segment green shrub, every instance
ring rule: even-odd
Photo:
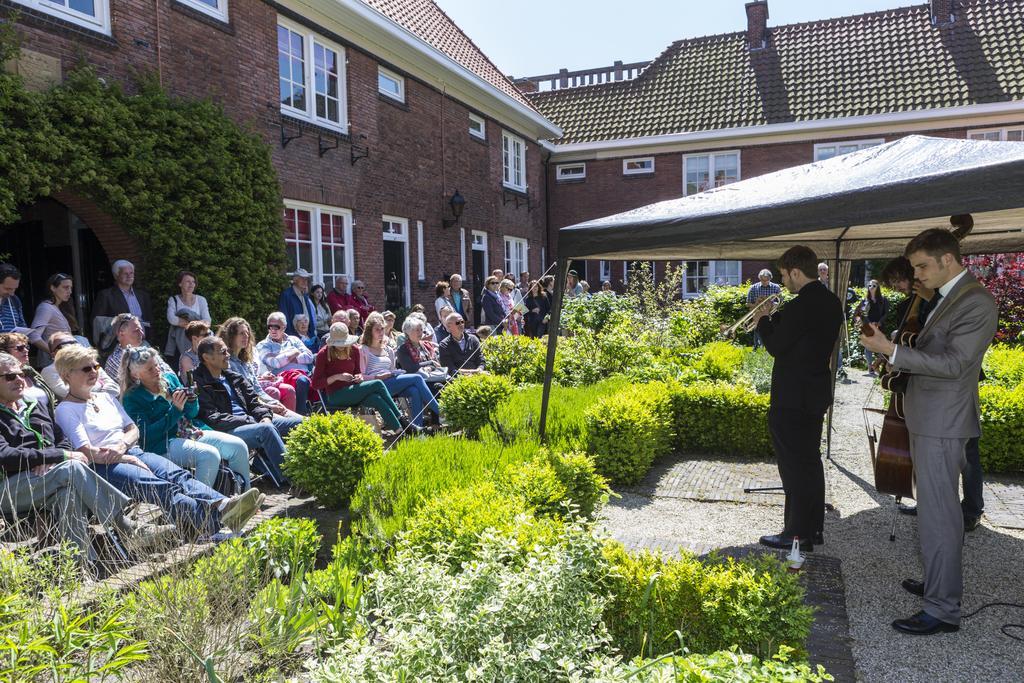
[[[672,395],[668,385],[658,382],[646,384],[604,398],[584,412],[587,431],[587,451],[593,456],[597,472],[614,484],[634,484],[645,476],[655,457],[669,453],[673,443]]]
[[[741,375],[757,393],[766,394],[770,392],[772,374],[774,358],[762,347],[756,350],[752,350],[744,355],[742,366],[740,370]]]
[[[605,602],[598,589],[608,569],[599,545],[587,527],[572,525],[562,529],[549,545],[533,549],[526,563],[510,564],[507,559],[523,551],[514,534],[486,533],[480,540],[476,559],[457,573],[450,572],[450,558],[426,556],[409,547],[399,550],[391,571],[373,576],[376,605],[376,638],[351,638],[314,672],[314,678],[325,683],[471,680],[513,683],[589,680],[592,670],[609,651],[607,634],[600,620]]]
[[[594,384],[627,370],[645,361],[647,349],[637,343],[636,333],[626,328],[615,328],[599,334],[585,333],[560,339],[557,349],[555,366],[553,372],[553,381],[564,386],[580,386]]]
[[[743,366],[744,359],[748,352],[746,349],[729,342],[717,341],[705,345],[701,350],[701,354],[694,364],[694,367],[709,379],[726,381],[733,379]]]
[[[301,660],[297,655],[298,651],[305,646],[312,643],[322,622],[319,612],[319,602],[314,600],[306,588],[304,570],[300,569],[294,576],[290,584],[284,584],[278,579],[273,579],[256,594],[249,608],[249,621],[255,626],[250,636],[256,645],[263,659],[282,672],[289,672],[296,669]]]
[[[483,426],[487,424],[496,407],[512,393],[513,389],[511,382],[506,378],[496,374],[481,374],[460,376],[445,386],[439,397],[442,410],[449,424],[458,429],[464,430],[468,436],[475,437]]]
[[[285,473],[294,484],[311,493],[326,507],[339,508],[347,504],[362,474],[365,464],[379,458],[382,453],[382,441],[365,421],[343,412],[336,412],[329,415],[312,415],[306,418],[287,435],[283,469]]]
[[[1024,349],[1002,344],[997,344],[990,347],[986,353],[983,364],[983,369],[987,383],[1011,389],[1015,388],[1024,382]]]
[[[375,542],[389,543],[396,533],[404,528],[407,520],[424,501],[449,488],[461,487],[488,478],[509,464],[532,459],[539,449],[536,443],[518,442],[507,446],[448,436],[438,436],[426,439],[411,439],[402,441],[380,459],[369,465],[352,499],[351,507],[354,529]]]
[[[593,459],[583,453],[559,453],[542,450],[534,460],[508,467],[495,478],[498,488],[502,491],[521,496],[537,514],[549,516],[566,516],[570,505],[576,515],[588,519],[592,519],[609,494],[606,480],[597,473]]]
[[[126,608],[140,637],[146,638],[150,655],[146,668],[152,676],[151,680],[203,683],[208,680],[201,663],[194,655],[205,657],[210,636],[205,625],[211,614],[205,585],[195,578],[184,578],[176,576],[164,576],[157,579],[142,582],[126,599]]]
[[[254,558],[257,575],[272,576],[286,582],[297,573],[312,569],[322,538],[314,521],[304,518],[293,518],[275,517],[260,523],[245,540],[245,545]]]
[[[593,334],[605,331],[619,321],[630,318],[636,309],[635,300],[628,296],[609,296],[605,294],[596,294],[590,297],[580,297],[564,300],[560,322],[560,326],[574,334]]]
[[[726,683],[780,683],[794,681],[809,683],[822,683],[835,680],[820,664],[812,669],[807,663],[791,660],[792,650],[781,645],[779,652],[772,658],[763,660],[753,655],[745,654],[734,648],[709,654],[694,654],[665,658],[648,667],[639,665],[633,671],[623,672],[618,680],[632,680],[638,683],[704,683],[710,681]]]
[[[508,377],[514,384],[539,383],[543,381],[547,348],[546,341],[519,335],[504,334],[500,335],[492,335],[481,345],[488,371],[494,374]]]
[[[230,620],[243,613],[253,595],[265,582],[264,578],[257,575],[257,562],[253,553],[241,538],[232,538],[218,545],[211,555],[199,558],[192,567],[191,576],[203,586],[204,592],[210,604],[210,613],[215,620],[222,621]]]
[[[707,653],[737,645],[744,651],[764,656],[774,655],[782,645],[802,651],[812,622],[812,609],[803,605],[803,589],[796,578],[774,557],[764,556],[738,561],[702,561],[686,552],[676,559],[645,551],[630,555],[619,543],[608,542],[604,554],[611,564],[610,592],[612,597],[605,612],[605,621],[616,645],[627,657],[671,652],[682,645],[694,652]]]
[[[984,471],[994,473],[1004,472],[1009,473],[1024,472],[1024,386],[1020,385],[1014,389],[1009,389],[999,386],[984,386],[980,386],[981,428],[982,435],[979,444],[980,456]]]
[[[673,392],[673,402],[677,443],[679,452],[736,455],[765,456],[772,454],[771,440],[767,425],[768,396],[756,393],[745,387],[706,383],[700,383],[678,387]]]

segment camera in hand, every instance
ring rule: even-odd
[[[188,401],[196,398],[196,388],[194,380],[193,371],[191,370],[187,370],[182,373],[181,380],[186,393]]]

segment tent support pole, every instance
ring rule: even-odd
[[[559,258],[554,290],[554,297],[548,327],[548,344],[544,375],[539,425],[539,436],[541,444],[546,444],[546,424],[549,401],[560,326],[560,318],[568,269],[569,260],[564,256]]]
[[[832,374],[832,399],[829,404],[826,426],[826,459],[831,461],[832,428],[833,420],[835,390],[837,381],[837,374],[839,370],[839,359],[843,340],[839,338],[833,351]],[[833,292],[837,293],[843,308],[843,322],[840,332],[840,337],[844,335],[846,328],[845,314],[846,310],[845,297],[845,289],[839,294],[840,259],[842,239],[849,230],[849,225],[837,238],[835,242],[835,266],[833,270]]]

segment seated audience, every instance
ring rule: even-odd
[[[165,348],[166,358],[173,359],[187,352],[195,352],[187,334],[188,325],[193,322],[203,322],[209,328],[211,317],[206,299],[195,293],[197,279],[193,272],[182,270],[177,274],[176,283],[179,289],[179,294],[169,297],[167,302],[166,319],[171,326]]]
[[[615,294],[611,282],[607,280],[601,282],[601,291],[602,293],[614,296]]]
[[[100,366],[95,351],[81,346],[68,346],[60,350],[56,357],[57,370],[69,387],[68,398],[56,408],[56,422],[68,437],[74,449],[85,454],[98,474],[130,498],[159,506],[184,538],[210,537],[226,526],[237,533],[255,513],[265,497],[256,488],[229,499],[197,480],[187,471],[161,456],[143,451],[138,445],[140,432],[119,403],[107,394],[92,392]]]
[[[484,325],[476,328],[476,335],[481,343],[487,339],[491,334],[493,330],[489,325]]]
[[[396,356],[399,367],[407,373],[417,373],[423,375],[432,392],[436,394],[445,383],[447,378],[439,378],[438,374],[441,370],[437,346],[433,343],[423,339],[423,331],[427,326],[422,320],[409,316],[403,324],[404,342],[398,349]]]
[[[439,313],[439,321],[438,325],[433,327],[433,342],[438,345],[450,335],[444,321],[446,320],[447,316],[454,312],[453,308],[448,306],[443,306]],[[426,332],[426,327],[423,331]]]
[[[360,280],[354,280],[352,284],[352,289],[349,301],[350,305],[349,308],[357,311],[360,317],[360,327],[365,320],[367,316],[376,310],[368,300],[365,295],[365,284]]]
[[[278,308],[285,322],[285,330],[288,335],[294,335],[295,331],[291,322],[296,315],[303,314],[307,315],[315,327],[316,323],[316,309],[309,292],[311,274],[303,268],[299,268],[292,274],[292,285],[281,292],[278,301]]]
[[[108,357],[104,366],[107,375],[116,382],[120,381],[120,371],[122,358],[125,348],[134,347],[150,346],[145,340],[145,333],[142,323],[135,315],[128,313],[117,314],[111,324],[111,328],[116,342],[116,346]],[[164,372],[172,372],[171,368],[161,359],[159,359]]]
[[[218,336],[224,341],[230,352],[229,369],[243,376],[255,391],[261,403],[265,405],[276,415],[301,419],[300,415],[289,408],[295,407],[295,389],[284,383],[273,373],[260,374],[258,360],[255,353],[254,336],[247,321],[239,317],[233,317],[226,320],[218,329]]]
[[[0,353],[0,444],[0,512],[14,519],[32,512],[49,511],[54,513],[58,538],[74,544],[83,563],[90,566],[98,559],[91,545],[89,531],[90,517],[94,517],[102,524],[112,526],[130,550],[141,552],[145,547],[160,543],[174,527],[139,526],[123,515],[130,499],[100,477],[89,465],[89,460],[82,452],[74,450],[69,441],[54,423],[50,411],[24,395],[20,361],[7,354]]]
[[[256,353],[259,360],[261,372],[272,373],[281,379],[283,383],[292,386],[295,392],[295,411],[302,415],[308,414],[308,406],[307,402],[310,385],[309,372],[315,356],[298,337],[285,333],[286,323],[283,312],[273,312],[267,318],[268,336],[256,345]]]
[[[465,322],[463,317],[457,313],[452,313],[446,319],[446,326],[449,332],[450,336],[439,345],[439,358],[441,365],[448,368],[449,377],[459,374],[476,374],[484,371],[484,360],[479,341],[476,337],[465,332]]]
[[[384,336],[385,343],[393,349],[397,349],[400,343],[402,336],[395,328],[396,317],[394,313],[390,311],[385,311],[382,315],[385,323]]]
[[[139,446],[144,451],[163,456],[181,467],[194,470],[196,479],[210,487],[214,486],[222,460],[243,479],[246,490],[250,485],[249,448],[239,437],[214,431],[195,421],[198,415],[199,405],[196,393],[183,387],[176,374],[161,372],[156,349],[147,348],[126,350],[122,370],[122,402],[126,413],[140,428],[141,434]]]
[[[50,410],[54,409],[57,401],[54,391],[46,382],[39,372],[30,366],[29,361],[30,350],[28,337],[20,333],[14,332],[0,333],[0,351],[8,354],[15,358],[22,364],[23,380],[25,386],[24,393],[27,398],[35,401]]]
[[[582,296],[586,297],[590,297],[590,286],[588,282],[584,280],[580,280],[579,284],[582,290]]]
[[[62,400],[67,397],[68,389],[67,384],[62,380],[54,362],[40,370],[43,380],[52,390],[57,399]],[[100,392],[107,393],[118,399],[120,395],[120,385],[109,376],[102,367],[99,371],[97,382],[92,389],[93,393]],[[78,339],[66,333],[56,333],[49,339],[49,354],[51,358],[55,358],[57,352],[67,346],[82,346]]]
[[[409,399],[412,416],[412,423],[418,427],[423,427],[425,410],[432,411],[435,416],[439,415],[439,407],[421,373],[405,374],[396,364],[395,350],[384,342],[384,321],[379,313],[371,313],[366,320],[360,351],[362,358],[362,373],[365,380],[381,380],[393,398],[401,396]],[[409,318],[422,324],[422,320],[410,314]]]
[[[16,293],[22,277],[18,268],[8,263],[0,263],[0,333],[9,332],[18,332],[29,338],[32,345],[43,351],[47,350],[46,343],[37,331],[27,325],[24,315],[22,302]]]
[[[296,315],[292,322],[293,326],[296,331],[296,337],[306,346],[310,353],[315,354],[318,349],[319,341],[314,330],[310,330],[309,318],[304,314]],[[311,361],[308,367],[311,369]]]
[[[435,309],[435,313],[440,321],[444,319],[441,316],[441,309],[446,306],[454,308],[454,304],[451,297],[451,286],[449,282],[443,281],[436,282],[435,291],[436,298],[434,303]]]
[[[91,310],[94,317],[93,328],[94,339],[99,340],[105,338],[110,328],[110,319],[122,314],[130,314],[139,320],[143,329],[150,328],[153,320],[150,297],[146,291],[135,286],[135,268],[131,262],[120,258],[113,263],[111,268],[116,284],[99,292]],[[108,346],[100,344],[103,349]]]
[[[303,419],[275,414],[260,402],[255,390],[243,376],[229,369],[230,354],[226,345],[219,337],[209,337],[200,343],[198,350],[201,365],[194,375],[199,399],[199,419],[217,431],[229,433],[240,438],[251,448],[261,448],[267,457],[269,471],[264,471],[283,485],[287,480],[279,468],[283,462],[284,444],[283,438]]]
[[[38,304],[33,318],[31,327],[39,335],[41,340],[49,340],[55,333],[77,334],[80,330],[76,317],[72,301],[73,283],[71,276],[63,273],[56,273],[47,280],[47,298]],[[52,360],[46,350],[40,349],[39,366],[48,365]]]
[[[316,324],[313,332],[319,337],[327,333],[329,330],[332,311],[328,303],[327,296],[325,293],[323,285],[317,284],[310,289],[311,299],[313,300],[316,313]]]
[[[332,290],[328,293],[327,298],[328,305],[332,314],[342,310],[347,311],[352,305],[350,295],[349,279],[347,275],[340,275],[335,278],[334,284]]]
[[[179,358],[179,372],[183,372],[193,371],[199,364],[198,356],[196,352],[198,345],[202,340],[211,334],[210,328],[207,322],[200,320],[189,322],[184,331],[185,337],[188,341],[189,345],[189,349],[182,352]]]
[[[347,329],[354,334],[361,335],[363,330],[362,317],[357,309],[352,308],[347,311]]]
[[[521,314],[523,306],[514,283],[508,279],[500,280],[498,293],[503,312],[503,330],[513,335],[520,335],[520,330]]]
[[[327,341],[317,354],[312,379],[312,386],[323,395],[325,404],[331,407],[365,407],[374,409],[379,413],[385,427],[392,430],[417,431],[403,416],[381,380],[364,380],[361,365],[361,355],[357,345],[358,337],[351,335],[344,323],[333,323]]]

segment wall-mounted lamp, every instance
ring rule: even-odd
[[[454,219],[442,219],[443,228],[450,228],[457,225],[465,207],[466,203],[465,199],[457,189],[453,194],[448,203],[450,207]]]

